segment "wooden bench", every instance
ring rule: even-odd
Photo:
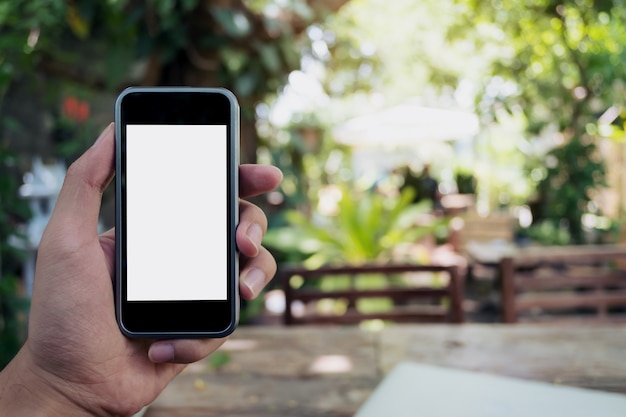
[[[286,301],[284,323],[288,325],[299,324],[351,324],[370,319],[380,319],[398,322],[445,322],[460,323],[464,321],[463,304],[463,282],[456,266],[403,264],[399,265],[369,265],[354,266],[327,266],[312,270],[301,266],[283,265],[279,267],[278,278],[284,290]],[[306,305],[313,305],[324,299],[343,300],[347,307],[341,314],[322,314],[316,311],[310,311],[300,315],[294,313],[294,302],[299,301]],[[393,283],[399,275],[416,273],[445,274],[448,279],[446,285],[438,286],[431,281],[431,285],[398,286]],[[353,284],[347,289],[322,290],[319,285],[302,285],[298,288],[293,288],[292,277],[298,277],[302,284],[319,284],[322,278],[349,277]],[[356,308],[357,300],[375,298],[392,299],[393,307],[389,311],[361,312]],[[360,289],[355,286],[356,280],[367,275],[378,275],[386,282],[381,288]]]
[[[619,321],[626,319],[626,270],[620,269],[617,260],[626,258],[626,246],[614,245],[592,245],[588,246],[539,247],[519,251],[513,255],[504,257],[500,262],[503,320],[507,323],[514,323],[518,321],[545,321],[568,320]]]

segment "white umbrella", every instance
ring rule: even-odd
[[[472,113],[462,111],[432,108],[409,104],[403,104],[373,114],[356,117],[340,125],[332,131],[337,142],[356,147],[396,148],[417,146],[422,147],[427,143],[470,139],[478,133],[479,129],[478,117]]]
[[[403,165],[410,165],[417,168],[427,162],[433,162],[441,168],[449,170],[450,163],[456,154],[455,148],[462,148],[479,132],[479,121],[475,114],[462,111],[425,107],[409,103],[386,109],[376,113],[356,117],[340,125],[332,131],[337,142],[353,147],[352,164],[356,177],[379,178],[388,174],[393,168]],[[451,142],[456,142],[454,148]]]

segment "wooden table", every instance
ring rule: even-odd
[[[550,325],[395,325],[374,333],[353,327],[243,327],[237,330],[217,356],[228,361],[217,370],[208,360],[192,365],[169,386],[147,411],[146,417],[172,416],[176,417],[247,416],[263,417],[286,416],[329,417],[353,415],[385,375],[400,361],[410,361],[601,390],[626,393],[626,325],[587,326],[579,325],[558,326]]]
[[[509,242],[500,241],[498,242],[469,242],[466,249],[470,263],[480,264],[491,267],[498,267],[501,261],[505,257],[514,257],[520,261],[532,262],[537,258],[549,258],[556,259],[564,257],[568,258],[579,253],[590,255],[622,257],[626,254],[626,245],[621,244],[583,245],[549,246],[534,245],[521,247]]]

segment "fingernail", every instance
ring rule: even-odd
[[[109,131],[113,128],[114,124],[112,121],[102,132],[96,140],[92,146],[95,146],[100,142],[108,135]]]
[[[169,362],[173,360],[175,356],[174,347],[170,344],[153,344],[150,348],[148,354],[150,360],[154,363],[160,363]]]
[[[247,235],[254,245],[258,248],[261,244],[263,237],[263,230],[258,224],[254,223],[253,224],[249,226],[246,233]]]
[[[265,285],[266,278],[264,272],[257,268],[253,268],[245,275],[244,279],[244,283],[251,291],[255,297],[261,292]]]

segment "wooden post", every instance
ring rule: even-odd
[[[464,289],[464,283],[462,278],[459,273],[457,266],[451,266],[447,269],[450,276],[450,284],[451,301],[451,321],[454,323],[463,323],[464,321],[463,299]]]
[[[292,311],[293,295],[293,289],[290,283],[290,279],[292,275],[287,271],[283,271],[279,269],[277,276],[279,279],[279,281],[282,285],[285,298],[285,312],[283,316],[285,325],[290,325],[294,324],[294,320]]]
[[[500,261],[501,287],[501,296],[503,320],[506,323],[517,323],[517,316],[515,306],[515,293],[514,270],[514,263],[512,257],[505,257]]]

